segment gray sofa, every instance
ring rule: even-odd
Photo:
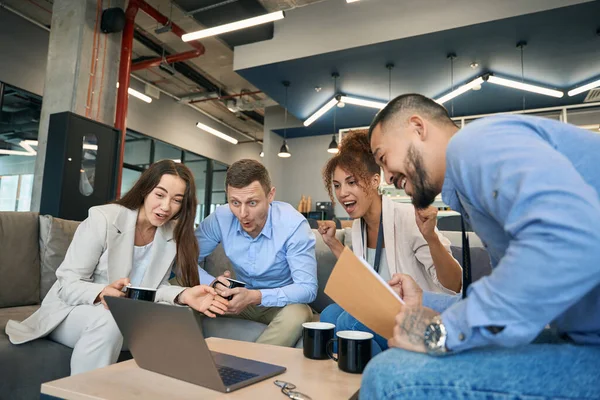
[[[69,375],[71,349],[46,339],[42,339],[18,346],[10,344],[4,330],[8,319],[23,320],[35,311],[55,280],[55,272],[63,258],[79,223],[31,213],[0,212],[0,399],[38,399],[41,383]],[[228,318],[206,319],[203,328],[206,337],[219,337],[245,341],[255,341],[267,326],[259,323]],[[319,234],[315,232],[317,239],[316,253],[318,265],[319,290],[317,298],[311,305],[315,311],[315,318],[332,301],[322,292],[336,260],[322,240]],[[489,259],[477,237],[471,238],[473,274],[474,280],[490,272]],[[210,273],[216,276],[226,269],[231,269],[229,261],[220,247],[206,261],[204,267]],[[453,254],[461,262],[460,232],[446,232],[453,245]],[[349,230],[338,230],[336,236],[346,245],[351,246]],[[132,356],[127,352],[122,352],[120,360],[127,359]]]

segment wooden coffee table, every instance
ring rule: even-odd
[[[298,390],[314,399],[348,399],[359,389],[361,375],[345,373],[339,370],[336,363],[330,360],[309,360],[304,357],[301,349],[290,348],[215,338],[208,338],[207,342],[210,350],[279,365],[286,367],[287,371],[283,374],[227,394],[222,393],[139,368],[134,360],[118,363],[108,367],[42,384],[41,390],[42,394],[70,400],[111,399],[187,399],[191,400],[206,399],[288,399],[274,383],[275,378],[295,384]]]

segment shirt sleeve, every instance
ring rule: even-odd
[[[460,199],[469,214],[475,229],[501,229],[509,241],[506,251],[491,275],[478,280],[469,287],[467,298],[457,302],[443,312],[442,319],[448,331],[447,347],[456,352],[476,347],[494,345],[509,347],[531,342],[547,324],[554,320],[600,283],[600,230],[600,205],[596,191],[586,183],[570,161],[537,134],[535,125],[514,124],[499,126],[482,125],[452,139],[447,152],[447,178],[455,184]]]
[[[217,212],[214,212],[203,220],[195,231],[195,235],[199,245],[200,250],[198,262],[203,263],[206,257],[212,253],[222,240],[222,235],[218,221]],[[199,266],[200,283],[206,285],[211,284],[215,278]]]
[[[305,304],[313,302],[316,298],[318,286],[317,279],[317,264],[315,254],[315,249],[316,239],[307,221],[303,220],[295,231],[290,237],[285,245],[286,251],[286,258],[290,269],[293,282],[292,284],[279,288],[261,290],[262,298],[261,306],[270,307],[282,307],[288,304],[298,303]]]

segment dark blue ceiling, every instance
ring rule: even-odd
[[[454,77],[455,87],[489,71],[503,77],[521,79],[520,51],[515,45],[524,39],[528,44],[524,50],[524,81],[566,91],[600,75],[600,36],[596,33],[600,26],[600,2],[599,1],[413,37],[236,71],[283,106],[285,92],[281,81],[290,80],[288,111],[303,121],[329,100],[334,94],[332,72],[339,71],[338,92],[363,98],[384,101],[388,100],[388,71],[384,66],[391,61],[395,64],[392,74],[392,97],[404,93],[415,92],[436,98],[450,90],[450,63],[445,56],[452,51],[458,56],[454,63]],[[455,99],[453,104],[454,116],[460,116],[522,109],[524,94],[526,109],[557,106],[582,102],[586,94],[572,97],[555,98],[488,84],[478,91],[471,91]],[[368,125],[376,113],[375,109],[347,105],[337,109],[337,129]],[[287,129],[287,136],[291,138],[333,133],[333,110],[308,127]],[[480,65],[474,69],[469,66],[474,61]],[[444,105],[451,109],[452,105],[449,101]],[[322,87],[318,94],[314,87]]]

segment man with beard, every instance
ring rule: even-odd
[[[406,300],[402,312],[397,316],[394,335],[389,342],[391,349],[374,359],[365,370],[360,398],[521,398],[598,398],[597,383],[600,378],[600,171],[596,163],[600,150],[600,136],[567,124],[542,118],[509,115],[484,118],[471,123],[459,131],[441,105],[421,95],[407,94],[394,99],[376,117],[370,127],[371,148],[388,181],[405,190],[417,208],[429,206],[440,191],[445,203],[461,213],[466,223],[481,237],[490,255],[493,273],[468,286],[464,281],[463,297],[425,293],[406,275],[395,275],[395,289]]]

